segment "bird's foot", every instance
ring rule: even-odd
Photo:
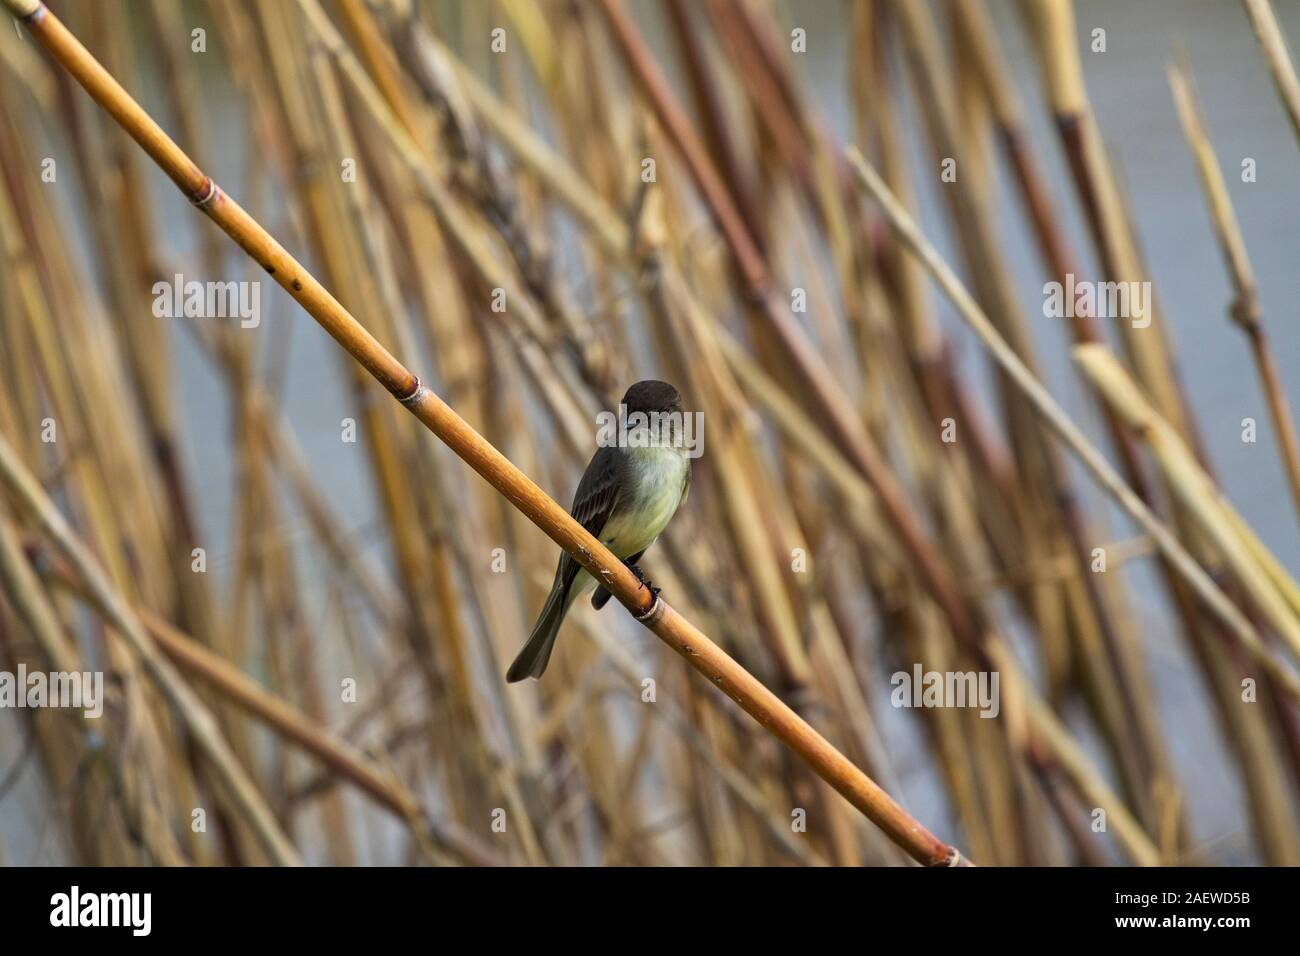
[[[634,574],[639,582],[651,592],[653,598],[657,599],[661,593],[662,589],[653,585],[651,581],[637,564],[629,564],[628,567]]]

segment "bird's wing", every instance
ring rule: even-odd
[[[612,595],[610,591],[603,585],[598,585],[592,597],[591,602],[593,608],[599,611],[607,604]],[[678,503],[678,510],[684,505],[689,495],[692,479],[692,471],[689,458],[683,480],[681,496]],[[625,563],[629,565],[635,565],[646,551],[644,550],[625,559]]]
[[[578,486],[570,512],[575,519],[593,536],[598,537],[616,507],[622,485],[622,459],[619,448],[608,446],[599,449],[589,464]],[[560,571],[566,586],[571,583],[581,569],[580,565],[566,552],[561,559]]]

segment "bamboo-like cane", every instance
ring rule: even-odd
[[[499,101],[468,71],[457,74],[478,116],[495,132],[528,171],[542,179],[602,242],[616,259],[632,244],[628,230],[608,206],[586,190],[575,187],[579,177],[566,163],[517,122],[510,109]],[[868,485],[803,412],[790,407],[793,416],[780,410],[781,403],[769,385],[755,394],[766,396],[761,400],[795,445],[804,447],[851,500],[875,501]],[[1032,724],[1042,731],[1042,740],[1052,759],[1063,767],[1083,793],[1097,794],[1097,774],[1080,759],[1081,750],[1069,750],[1068,737],[1052,724],[1050,710],[1040,704],[1029,707]],[[1116,827],[1118,836],[1135,861],[1150,864],[1159,858],[1138,825]],[[665,262],[663,280],[684,314],[692,317],[703,310],[681,278]],[[724,355],[738,377],[746,378],[738,364],[742,354],[736,341],[720,326],[709,325],[708,334],[716,337]],[[371,111],[396,148],[406,156],[414,148],[397,130],[397,122],[381,108]],[[350,78],[359,74],[349,54],[339,50],[340,66]],[[871,546],[880,551],[894,551],[898,544],[888,537],[877,535]],[[356,90],[369,105],[378,99],[377,91],[360,82]],[[858,521],[871,521],[864,508],[850,508]],[[1109,795],[1104,801],[1091,798],[1095,804],[1110,806],[1118,802]],[[316,9],[314,0],[300,0],[306,10]],[[1032,690],[1016,681],[1021,693],[1033,696]],[[327,36],[326,45],[333,48],[338,44]],[[328,21],[313,18],[322,28]],[[422,165],[416,161],[411,169],[418,170]]]
[[[5,7],[22,20],[35,39],[55,58],[161,167],[188,198],[257,261],[309,314],[408,410],[591,573],[642,622],[766,728],[804,759],[816,772],[920,863],[935,866],[967,864],[961,853],[935,837],[790,708],[660,598],[649,597],[634,573],[397,360],[294,258],[185,154],[40,0],[3,0]]]
[[[979,641],[980,621],[960,593],[951,570],[930,545],[895,476],[849,410],[853,407],[803,330],[776,306],[767,264],[753,237],[749,234],[720,177],[673,96],[670,85],[654,61],[620,0],[600,0],[599,5],[631,69],[687,166],[703,200],[709,208],[745,282],[759,319],[776,337],[787,354],[788,366],[838,445],[871,482],[886,514],[914,563],[917,572],[961,639],[973,645]]]

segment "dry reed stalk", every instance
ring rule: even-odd
[[[935,781],[975,858],[993,864],[1194,861],[1160,731],[1146,713],[1155,697],[1121,590],[1149,556],[1165,581],[1235,761],[1258,856],[1276,864],[1297,858],[1290,775],[1300,771],[1300,738],[1281,656],[1272,680],[1145,534],[1127,542],[1089,522],[1082,540],[1105,546],[1108,576],[1080,567],[1057,505],[1049,457],[1061,453],[1014,384],[996,408],[966,374],[965,331],[941,332],[921,263],[862,192],[821,111],[824,75],[787,50],[788,11],[735,0],[667,9],[702,147],[726,193],[701,192],[677,148],[684,127],[661,124],[655,99],[626,95],[627,55],[600,6],[514,0],[504,9],[510,55],[486,55],[489,8],[366,0],[267,5],[211,0],[217,57],[189,57],[173,5],[153,0],[141,34],[111,5],[59,7],[124,86],[157,89],[182,149],[207,169],[210,130],[242,148],[244,206],[287,246],[312,251],[323,283],[391,353],[425,363],[426,384],[543,488],[567,488],[590,446],[590,417],[635,376],[675,380],[709,418],[715,450],[698,464],[692,498],[651,559],[676,607],[891,794],[911,783],[918,755],[894,763],[874,726],[893,667],[994,670],[1002,676],[1002,720],[928,709],[912,714]],[[142,316],[103,312],[99,298],[135,309],[156,272],[256,279],[259,272],[203,223],[175,244],[171,206],[124,194],[149,176],[54,59],[28,56],[33,81],[0,89],[0,221],[16,282],[1,284],[0,427],[142,615],[184,622],[173,505],[142,405],[161,395],[200,425],[183,489],[210,523],[233,490],[233,552],[215,556],[217,650],[300,723],[365,756],[374,772],[439,807],[438,825],[472,840],[486,806],[506,807],[512,826],[494,863],[902,863],[905,854],[657,644],[623,642],[623,619],[574,614],[570,627],[598,640],[569,643],[533,692],[506,692],[496,675],[543,593],[554,550],[521,513],[373,390],[342,355],[343,394],[301,389],[303,346],[279,314],[258,334],[220,322],[174,322],[173,367],[188,372],[187,333],[212,361],[233,428],[230,488],[213,472],[207,383],[134,371]],[[982,261],[1006,202],[990,181],[997,157],[1025,208],[1019,226],[1051,279],[1074,270],[1009,73],[1019,56],[1000,49],[979,0],[948,4],[950,48],[915,4],[854,4],[850,82],[858,140],[893,192],[948,199],[957,257]],[[98,861],[239,862],[261,854],[220,792],[215,834],[191,834],[178,808],[212,805],[213,774],[147,679],[117,707],[158,741],[126,772],[75,777],[93,753],[42,715],[29,724],[45,787],[72,807],[104,807],[59,819],[68,853]],[[349,798],[350,782],[199,678],[200,691],[289,831],[312,860],[392,857],[383,814]],[[1261,633],[1268,622],[1192,514],[1100,393],[1083,375],[1131,489],[1154,511],[1165,507],[1184,547]],[[807,290],[807,315],[788,315],[832,381],[850,436],[790,370],[766,311],[799,312],[778,289],[759,305],[712,207],[729,201],[765,272]],[[895,487],[912,523],[980,627],[978,645],[953,633],[854,449],[861,440]],[[1300,615],[1300,586],[1206,478],[1220,532],[1288,614]],[[1101,154],[1071,154],[1085,207],[1116,183],[1094,237],[1143,270],[1126,199]],[[139,665],[64,583],[48,574],[21,598],[45,602],[77,649],[107,647],[116,669]],[[70,224],[31,182],[36,159],[58,153],[67,134],[93,210]],[[962,179],[934,190],[910,165],[910,128],[961,148]],[[0,600],[0,660],[36,660],[11,594]],[[1033,342],[1001,320],[1008,292],[985,276],[972,287],[1022,358]],[[330,452],[339,398],[366,430],[356,451]],[[48,141],[29,89],[56,88],[65,116]],[[406,837],[406,859],[444,864],[467,858]],[[354,707],[324,699],[328,686],[346,674],[366,689]],[[1240,707],[1238,680],[1257,674],[1265,708]],[[1087,835],[1078,818],[1106,808],[1111,837]],[[1182,390],[1156,347],[1150,365],[1178,402]],[[1074,733],[1105,741],[1105,768],[1092,765]],[[59,421],[59,444],[44,444],[30,424],[48,415]],[[1102,340],[1095,319],[1075,315],[1074,343]],[[783,812],[807,807],[810,832],[792,839]],[[138,247],[110,261],[101,250],[117,229]],[[360,181],[338,188],[337,156],[355,156]],[[636,158],[656,157],[660,182],[637,184]],[[634,701],[646,674],[658,682],[658,708]],[[93,283],[72,235],[87,223]],[[953,417],[962,441],[939,442],[935,422]],[[1196,456],[1195,421],[1184,407],[1186,450]],[[1114,655],[1095,618],[1114,614]],[[486,308],[493,288],[506,291],[507,312]],[[810,557],[806,573],[790,573],[793,548]],[[1043,74],[1048,101],[1060,105],[1060,83]],[[48,571],[39,539],[27,559]]]
[[[513,121],[509,109],[497,101],[467,73],[460,73],[459,77],[484,122],[491,124],[520,158],[525,160],[531,169],[546,180],[548,184],[591,224],[599,236],[607,237],[610,252],[616,255],[625,254],[632,244],[613,215],[597,202],[588,201],[587,195],[572,185],[576,180],[565,164],[522,127]],[[674,295],[688,313],[698,309],[683,284],[679,283]],[[675,272],[669,268],[664,281],[675,282]],[[1058,740],[1058,734],[1049,735],[1048,740]],[[1070,766],[1079,766],[1075,757],[1070,762]]]
[[[54,541],[100,607],[113,629],[128,645],[175,710],[183,717],[186,727],[218,773],[233,802],[256,833],[269,857],[279,865],[297,865],[300,859],[257,790],[220,735],[210,712],[167,661],[158,656],[125,602],[37,482],[18,459],[9,443],[0,437],[0,476],[31,518]]]
[[[1105,277],[1114,281],[1135,281],[1145,274],[1132,224],[1087,96],[1075,40],[1075,24],[1072,0],[1035,0],[1021,4],[1038,52],[1050,106]],[[1224,632],[1197,614],[1191,593],[1175,576],[1174,569],[1161,562],[1172,599],[1179,609],[1194,651],[1219,695],[1216,700],[1222,716],[1235,728],[1238,747],[1244,754],[1260,748],[1256,737],[1271,737],[1271,731],[1257,712],[1235,708],[1233,691],[1223,672],[1231,668],[1232,643],[1223,641]],[[1131,323],[1120,323],[1125,349],[1139,382],[1152,395],[1161,414],[1174,426],[1205,463],[1181,387],[1173,374],[1165,325],[1159,309],[1151,303],[1148,328],[1133,328]],[[1247,775],[1257,819],[1276,819],[1265,805],[1279,805],[1288,800],[1268,759],[1252,761]],[[1183,531],[1195,556],[1215,575],[1222,571],[1220,559],[1191,528],[1192,518],[1176,507],[1171,517]],[[1259,841],[1267,852],[1294,839],[1290,833],[1282,829]],[[1300,753],[1292,746],[1293,767],[1300,767]],[[1131,487],[1144,492],[1142,483],[1136,481]],[[1219,672],[1209,676],[1209,667]]]
[[[869,273],[862,284],[851,271],[840,277],[845,290],[862,285],[861,300],[850,307],[851,320],[859,324],[860,358],[872,396],[874,433],[881,436],[901,417],[906,422],[907,454],[918,469],[936,525],[944,530],[944,545],[956,567],[972,577],[991,565],[1003,569],[1020,548],[1013,507],[1024,498],[1007,456],[972,396],[955,374],[950,346],[933,319],[919,265],[863,214],[854,243],[869,243]],[[1034,831],[1036,794],[1014,782],[1013,750],[959,715],[937,714],[923,723],[964,826],[981,858],[1003,861],[1047,861],[1044,835]],[[859,5],[856,9],[858,46],[870,55],[857,57],[853,88],[860,142],[875,143],[891,185],[912,197],[887,40],[893,7]],[[923,610],[897,631],[914,631],[903,645],[912,659],[967,662],[933,632],[932,616]],[[846,161],[819,135],[819,150],[833,152],[843,184],[827,201],[857,213]],[[937,444],[935,423],[952,418],[964,439],[959,445]],[[997,804],[1009,785],[1021,789],[1013,799],[1022,811],[1013,822]],[[975,767],[964,758],[979,745],[978,735],[991,745]],[[1048,647],[1057,646],[1054,627],[1038,637]],[[895,338],[901,339],[901,354],[893,355]],[[915,390],[916,400],[900,400]],[[876,564],[864,553],[869,568]],[[854,260],[849,269],[863,268]]]
[[[765,559],[759,556],[759,552],[751,551],[754,557],[746,566],[751,568],[760,567],[765,563]],[[699,386],[692,385],[689,391],[693,394],[702,399],[707,398],[709,391]],[[682,369],[682,371],[675,373],[680,380],[690,382],[689,369]],[[796,685],[782,688],[788,693],[796,691]],[[761,527],[765,523],[760,521],[758,522],[752,522],[751,527]],[[657,312],[663,313],[666,311],[660,306],[655,306]],[[742,522],[738,525],[733,523],[732,527],[744,527],[746,523]],[[743,468],[740,473],[747,473],[753,470],[749,468]],[[697,574],[692,574],[689,579],[695,579],[701,576]],[[847,850],[842,841],[840,842],[841,850]],[[670,362],[668,367],[677,368],[676,364]],[[719,420],[715,414],[711,420]],[[773,597],[778,591],[774,590],[771,593]],[[647,231],[653,231],[653,228],[647,228]],[[675,335],[668,338],[675,340]],[[793,648],[798,649],[797,643]],[[766,496],[770,501],[770,496]],[[707,408],[707,402],[705,404]]]
[[[1147,714],[1136,704],[1138,679],[1129,657],[1122,650],[1097,576],[1088,572],[1091,537],[1058,450],[1030,410],[1013,398],[1015,387],[1002,378],[1001,389],[1008,425],[1025,480],[1020,500],[1027,558],[1033,564],[1065,549],[1074,550],[1077,577],[1090,600],[1073,602],[1073,613],[1068,617],[1097,702],[1096,709],[1131,790],[1138,792],[1151,789],[1150,773],[1157,767],[1152,750],[1158,734],[1142,719]],[[932,162],[938,165],[951,157],[962,172],[955,183],[943,191],[962,246],[975,294],[1007,343],[1035,377],[1042,377],[1034,347],[1011,285],[1010,270],[992,226],[987,189],[981,188],[986,178],[958,128],[955,108],[946,94],[950,84],[944,81],[935,26],[920,3],[908,0],[897,8],[932,146]],[[1029,609],[1046,624],[1055,619],[1058,628],[1067,624],[1064,607],[1070,596],[1065,585],[1034,588]]]
[[[432,632],[442,635],[436,651],[443,655],[453,719],[459,730],[473,740],[486,739],[480,730],[487,718],[471,683],[469,635],[459,608],[445,516],[433,520],[433,536],[426,560],[434,582],[431,602]],[[373,297],[383,320],[370,325],[382,336],[393,339],[403,353],[415,352],[414,338],[405,317],[387,245],[368,206],[368,189],[348,188],[341,191],[356,227],[358,253],[350,261],[370,264],[361,274],[373,273],[379,294]],[[333,149],[340,155],[353,155],[358,151],[343,113],[342,94],[325,55],[314,57],[312,67],[326,106],[324,114]],[[419,501],[419,491],[445,483],[429,443],[415,441],[416,426],[403,416],[399,422],[397,444],[409,462],[413,460],[424,479],[415,484],[416,512],[429,513],[438,503]],[[466,747],[462,752],[468,806],[486,799],[486,793],[476,790],[476,780],[485,779],[492,760],[485,750]],[[522,835],[535,863],[542,861],[526,817]],[[405,524],[414,527],[419,523],[406,520]],[[357,293],[365,295],[364,282]]]
[[[1254,650],[1257,655],[1264,659],[1265,665],[1272,672],[1285,682],[1290,682],[1290,687],[1295,688],[1294,677],[1283,666],[1271,659],[1265,651],[1256,644]],[[945,286],[945,290],[952,294],[952,290]]]
[[[1241,0],[1259,41],[1279,95],[1296,137],[1300,141],[1300,80],[1297,76],[1287,45],[1269,0]]]
[[[961,0],[950,7],[961,37],[971,48],[973,67],[996,119],[999,139],[1051,277],[1064,283],[1069,275],[1079,274],[1022,121],[1024,113],[1013,85],[1007,75],[995,31],[984,4],[976,0]],[[1151,765],[1151,787],[1166,788],[1173,776],[1161,741],[1150,693],[1138,689],[1144,682],[1141,651],[1128,613],[1128,598],[1115,578],[1104,579],[1092,573],[1081,573],[1079,577],[1097,611],[1103,639],[1114,659],[1127,708],[1139,716],[1133,722],[1139,734],[1144,766]],[[1131,437],[1124,431],[1106,402],[1097,402],[1128,483],[1145,502],[1151,500],[1145,476],[1137,462]],[[1101,341],[1101,332],[1091,310],[1077,310],[1069,326],[1076,343]],[[1085,614],[1080,622],[1085,635],[1091,622]]]
[[[85,315],[80,307],[70,307],[66,297],[75,284],[53,278],[62,266],[46,218],[43,196],[31,197],[10,191],[10,179],[0,182],[0,241],[13,261],[20,304],[10,314],[28,322],[34,341],[21,351],[36,358],[30,365],[46,382],[73,381],[75,388],[53,390],[49,405],[26,407],[29,401],[39,400],[41,387],[20,375],[11,380],[25,390],[11,397],[30,422],[53,410],[66,440],[91,448],[91,454],[73,453],[64,464],[70,485],[76,488],[70,507],[86,515],[97,551],[111,556],[115,582],[151,592],[160,566],[151,559],[157,554],[147,519],[133,526],[124,524],[115,505],[139,502],[133,495],[151,476],[149,464],[118,411],[118,386],[109,382],[116,370],[112,340],[97,339],[95,328],[77,329],[75,324]],[[140,690],[138,661],[119,642],[108,642],[105,660],[123,681],[125,707],[135,714],[140,757],[133,762],[141,782],[163,772],[160,749],[173,737],[164,715],[155,713]],[[127,784],[121,771],[112,778],[118,794],[125,799],[136,824],[150,831],[144,837],[158,859],[174,859],[169,834],[154,831],[151,804],[140,803],[137,791],[156,795],[170,788],[161,780]],[[100,857],[103,861],[133,861],[135,852],[126,836],[106,832],[100,848],[119,842],[121,849],[104,851],[132,855]],[[140,560],[135,571],[128,570],[116,542],[132,543]],[[103,360],[82,377],[73,373],[93,349]],[[173,783],[182,795],[188,788],[187,774],[179,770]],[[41,460],[36,447],[26,446],[32,460]],[[18,428],[15,433],[32,437],[29,429]]]
[[[675,297],[681,299],[682,299],[682,296],[681,298],[679,294],[679,297]],[[688,301],[689,303],[689,298]]]
[[[602,581],[624,604],[704,674],[804,758],[813,768],[917,859],[935,866],[960,862],[962,856],[930,835],[818,734],[704,636],[659,599],[646,606],[635,576],[405,368],[259,225],[195,166],[45,7],[34,0],[5,0],[7,8],[23,19],[34,36],[138,142],[196,205],[234,238],[376,379],[496,488]]]
[[[377,768],[357,749],[320,728],[318,718],[311,718],[265,690],[232,665],[205,650],[196,642],[150,612],[137,610],[141,621],[161,648],[178,667],[218,690],[244,710],[273,727],[281,734],[315,756],[333,772],[349,780],[408,825],[418,841],[432,840],[443,852],[451,853],[471,865],[499,865],[500,861],[494,853],[472,841],[456,837],[425,817],[415,796],[399,781]]]
[[[1253,272],[1228,191],[1205,126],[1188,69],[1170,66],[1169,77],[1184,134],[1192,150],[1214,227],[1236,295],[1228,310],[1229,315],[1247,337],[1269,408],[1283,463],[1290,485],[1297,517],[1300,521],[1300,442],[1274,357],[1263,326]]]
[[[380,483],[386,515],[394,532],[395,552],[414,626],[407,632],[433,700],[446,709],[445,721],[468,739],[478,740],[463,667],[456,667],[464,641],[452,601],[432,601],[424,584],[425,573],[432,568],[435,582],[444,582],[442,593],[446,594],[446,565],[427,544],[417,522],[407,517],[417,513],[417,495],[426,483],[409,481],[403,472],[414,465],[404,447],[410,424],[393,409],[368,401],[363,374],[350,362],[347,367],[365,424],[364,433]],[[388,263],[379,258],[373,238],[367,235],[356,190],[341,188],[337,178],[324,175],[319,171],[303,183],[315,237],[330,280],[344,298],[359,304],[369,325],[387,338],[400,337],[400,310],[393,307],[392,279],[387,276]],[[334,76],[326,74],[327,60],[310,50],[307,55],[280,57],[276,80],[293,141],[304,164],[325,150],[336,149],[343,155],[355,155],[355,148],[330,143],[331,136],[341,136]],[[259,10],[267,44],[298,51],[290,39],[294,28],[287,7]],[[467,780],[482,779],[478,769],[465,763],[460,769]],[[451,667],[444,667],[441,656],[444,646],[452,651]],[[473,753],[468,749],[455,754],[457,762],[467,761]],[[448,635],[448,645],[436,643],[433,636],[440,631]],[[304,122],[305,116],[324,116],[324,124]]]
[[[720,760],[704,734],[674,702],[665,700],[666,706],[654,712],[656,716],[662,718],[688,746],[708,772],[715,773],[757,819],[762,821],[767,838],[781,846],[784,851],[810,865],[826,865],[826,861],[802,841],[794,838],[787,821],[782,817],[772,815],[764,795],[754,783],[727,760]],[[583,628],[587,637],[599,646],[617,672],[633,687],[640,689],[641,676],[624,647],[598,627]]]
[[[751,200],[750,176],[742,163],[734,129],[729,117],[723,91],[720,87],[718,72],[708,47],[707,34],[700,28],[698,8],[692,14],[692,7],[684,0],[668,0],[667,10],[674,37],[684,54],[684,61],[693,96],[704,122],[704,128],[709,153],[717,158],[725,182],[731,191],[751,233],[758,234],[761,226],[754,218],[755,205]]]
[[[1236,525],[1227,518],[1223,496],[1173,429],[1158,413],[1118,362],[1102,344],[1090,344],[1075,348],[1075,358],[1093,383],[1155,454],[1171,486],[1205,533],[1216,545],[1258,609],[1262,612],[1271,628],[1289,645],[1293,654],[1300,659],[1300,619],[1246,543],[1238,536]],[[1300,687],[1295,674],[1283,672],[1287,687]]]
[[[771,278],[760,251],[745,228],[717,174],[674,99],[669,86],[618,0],[600,0],[601,8],[627,60],[688,167],[701,195],[715,218],[742,275],[755,316],[780,345],[802,390],[817,408],[837,443],[871,482],[895,530],[903,540],[921,578],[945,612],[954,630],[972,645],[977,642],[980,627],[967,603],[961,598],[950,571],[928,541],[909,507],[902,487],[850,413],[852,405],[841,392],[825,363],[802,331],[775,298]]]
[[[540,319],[533,314],[527,298],[521,295],[511,280],[505,277],[474,235],[468,220],[445,193],[427,176],[408,137],[404,136],[393,122],[369,83],[357,68],[356,62],[341,44],[315,4],[304,2],[303,7],[330,51],[338,58],[340,67],[373,116],[380,120],[382,127],[415,172],[425,174],[417,177],[419,188],[434,206],[440,222],[455,239],[455,244],[473,263],[488,288],[496,286],[505,289],[513,306],[510,317],[521,317],[530,334],[542,336]],[[578,425],[587,415],[566,419],[561,415],[561,424],[579,429],[566,432],[575,450],[585,450],[584,430]],[[555,390],[538,365],[529,369],[538,385],[549,397]],[[515,345],[532,361],[540,357],[535,345],[516,339]],[[522,261],[529,257],[525,255],[516,257]]]
[[[1155,866],[1164,862],[1159,850],[1104,778],[1091,767],[1086,755],[1064,727],[1041,701],[1028,697],[1024,701],[1026,716],[1037,716],[1036,729],[1054,758],[1088,806],[1105,808],[1109,823],[1115,827],[1117,839],[1135,864],[1143,866]],[[996,645],[989,651],[1002,672],[1015,676],[1019,674],[1019,664],[1006,646]],[[1025,686],[1024,678],[1017,676],[1014,685]]]
[[[124,774],[99,761],[81,769],[74,765],[83,741],[75,725],[82,717],[76,712],[70,715],[56,714],[35,717],[28,731],[33,742],[41,746],[51,784],[55,793],[76,790],[67,810],[74,852],[83,860],[101,864],[147,862],[175,864],[179,856],[169,831],[142,822],[151,814],[146,804],[149,799],[138,787],[124,786]],[[63,623],[48,595],[41,588],[24,552],[18,533],[5,515],[0,515],[0,578],[16,618],[39,651],[35,654],[22,655],[7,634],[0,641],[10,653],[5,664],[25,663],[34,668],[54,667],[70,673],[82,670],[82,660],[76,648],[68,641]],[[126,734],[111,734],[102,743],[121,767],[128,764]],[[92,807],[109,807],[116,800],[121,813],[107,814],[94,834],[86,833],[85,821]],[[139,840],[131,840],[131,832],[139,833]],[[7,785],[0,790],[7,795]]]
[[[1198,595],[1203,603],[1240,641],[1265,666],[1278,675],[1293,696],[1300,692],[1300,680],[1272,658],[1250,623],[1164,525],[1132,491],[1003,340],[953,272],[920,231],[914,220],[898,203],[876,173],[854,149],[848,154],[863,186],[879,204],[904,242],[920,259],[966,321],[1060,439],[1065,442],[1100,484],[1151,537],[1163,554]]]
[[[1046,81],[1049,103],[1087,219],[1104,275],[1114,281],[1137,281],[1145,274],[1118,181],[1106,152],[1087,94],[1077,49],[1073,0],[1022,0],[1022,6],[1030,26]],[[1163,318],[1154,301],[1148,307],[1150,324],[1138,329],[1131,323],[1119,323],[1128,356],[1141,382],[1156,398],[1162,413],[1187,437],[1189,425],[1182,398],[1171,370],[1167,332]]]
[[[304,2],[303,6],[325,40],[327,47],[336,54],[345,73],[352,80],[372,114],[381,120],[381,125],[417,171],[423,172],[411,146],[379,104],[379,99],[361,76],[350,54],[343,48],[314,3]],[[503,279],[475,241],[471,240],[468,225],[447,197],[426,176],[421,178],[421,188],[438,210],[440,219],[455,235],[464,252],[472,258],[488,284],[495,284],[510,290],[509,280]],[[806,670],[806,665],[798,664],[802,651],[791,623],[782,630],[786,635],[784,645],[786,657],[782,658]],[[751,541],[748,546],[751,557],[744,565],[753,571],[767,567],[767,561],[762,555],[764,548]],[[757,518],[752,514],[731,523],[732,528],[744,531],[761,528],[765,523]],[[523,314],[527,324],[537,327],[537,321],[528,319],[529,310],[522,307],[514,292],[510,291],[510,300],[517,302],[512,314]],[[782,591],[779,583],[760,590],[760,595],[770,601]],[[795,674],[786,691],[796,693],[806,679]],[[738,476],[753,473],[753,467],[747,466],[729,470]],[[522,269],[532,254],[519,254],[517,250],[515,256]],[[743,498],[733,493],[725,496],[730,505],[738,505]],[[694,387],[689,390],[702,400],[708,395],[704,388]],[[555,294],[553,290],[542,290],[544,299]],[[702,579],[702,575],[692,574],[689,579]],[[764,498],[771,501],[771,494],[765,494]],[[657,306],[658,311],[663,312],[663,306]]]

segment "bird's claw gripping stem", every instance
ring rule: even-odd
[[[661,593],[662,589],[653,585],[651,581],[637,564],[629,564],[628,567],[634,574],[639,582],[650,591],[653,598],[657,599]]]

